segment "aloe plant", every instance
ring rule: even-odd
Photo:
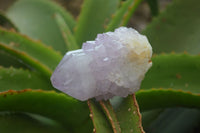
[[[200,2],[195,0],[174,0],[163,12],[159,13],[158,1],[154,0],[146,0],[154,17],[151,23],[142,31],[148,38],[153,48],[154,54],[152,59],[153,65],[146,75],[139,91],[125,98],[121,98],[117,97],[107,101],[97,101],[93,99],[83,102],[75,99],[53,88],[50,82],[50,76],[66,52],[80,48],[83,42],[90,40],[94,40],[97,34],[107,31],[111,31],[120,26],[126,26],[130,18],[143,0],[84,0],[81,12],[76,21],[69,12],[61,6],[54,2],[49,0],[18,0],[5,12],[0,14],[0,110],[0,131],[4,133],[9,133],[13,132],[18,133],[40,133],[88,133],[92,132],[99,133],[141,133],[145,132],[150,133],[192,133],[199,132],[200,118],[200,91],[199,86],[200,73],[199,38],[200,28],[198,27],[200,23],[199,15],[200,9]]]

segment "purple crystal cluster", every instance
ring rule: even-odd
[[[118,96],[125,97],[129,94],[131,94],[138,90],[143,79],[145,74],[152,65],[151,60],[152,53],[152,49],[146,37],[140,34],[135,30],[131,28],[121,27],[112,32],[109,32],[97,35],[96,41],[88,41],[85,43],[83,43],[82,49],[77,50],[68,52],[66,54],[54,72],[51,78],[51,81],[54,87],[73,97],[82,101],[95,97],[98,100],[106,100],[114,96]]]

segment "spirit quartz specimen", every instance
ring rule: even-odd
[[[131,28],[121,27],[112,32],[109,32],[97,35],[97,38],[93,41],[88,41],[83,44],[82,49],[77,50],[68,52],[66,54],[59,64],[51,77],[51,81],[54,87],[73,97],[82,101],[95,97],[98,100],[106,100],[114,96],[118,96],[125,97],[129,94],[131,94],[138,90],[143,79],[145,74],[152,65],[151,59],[152,53],[152,48],[146,37],[146,36],[140,34],[135,30]]]

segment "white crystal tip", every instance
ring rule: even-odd
[[[84,43],[82,49],[73,51],[66,53],[66,54],[54,72],[51,78],[52,83],[54,87],[62,91],[75,98],[83,101],[94,97],[98,100],[106,100],[114,96],[118,96],[125,97],[129,94],[131,94],[138,90],[143,79],[146,73],[152,64],[151,60],[152,52],[152,48],[146,37],[146,36],[140,34],[135,30],[131,28],[121,27],[112,32],[109,32],[97,35],[97,38],[93,41],[88,41]]]

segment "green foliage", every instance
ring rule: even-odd
[[[142,90],[136,93],[138,102],[140,105],[140,109],[143,111],[154,109],[172,107],[177,107],[177,106],[193,108],[200,108],[199,101],[200,103],[200,98],[198,94],[193,94],[189,92],[185,92],[181,90],[163,89],[150,89],[152,90],[148,90],[144,91]],[[149,100],[150,99],[152,100]]]
[[[94,40],[97,34],[100,33],[104,32],[107,24],[111,19],[111,15],[115,12],[119,3],[119,0],[85,0],[83,4],[81,13],[78,20],[77,25],[75,29],[75,35],[78,45],[81,46],[83,42],[87,41],[88,40]]]
[[[64,94],[55,93],[54,91],[48,91],[50,92],[40,90],[36,90],[34,91],[30,89],[25,89],[27,90],[15,91],[11,90],[0,94],[0,111],[7,111],[26,112],[31,113],[43,116],[49,118],[58,122],[62,124],[63,126],[64,127],[70,131],[72,131],[76,128],[82,125],[87,119],[89,115],[89,111],[86,103],[80,102]],[[81,109],[81,114],[80,112]]]
[[[154,53],[170,52],[174,51],[179,53],[187,51],[190,54],[199,54],[199,39],[198,35],[199,29],[198,25],[200,21],[199,20],[198,13],[200,8],[198,2],[194,0],[190,1],[184,0],[174,0],[168,7],[167,9],[151,22],[149,26],[145,29],[143,33],[146,34],[154,50]],[[163,73],[163,75],[159,77],[154,77],[158,80],[154,80],[152,83],[148,82],[145,86],[144,84],[141,86],[149,89],[153,87],[159,89],[161,87],[166,89],[169,88],[183,90],[183,93],[190,92],[183,95],[193,97],[193,94],[199,94],[198,77],[195,76],[198,74],[198,57],[193,57],[185,55],[185,57],[180,57],[177,61],[173,60],[174,66],[170,63],[162,62],[158,62],[166,65],[165,70],[158,72],[154,73],[152,76],[156,74]],[[195,127],[199,132],[199,128],[197,128],[200,122],[199,119],[199,114],[198,110],[194,111],[187,110],[186,112],[184,109],[179,110],[173,109],[170,113],[166,114],[166,111],[160,114],[152,120],[150,126],[143,127],[150,133],[159,132],[181,133],[186,132],[195,132]],[[170,124],[168,127],[160,124],[161,118],[165,125]],[[191,121],[192,124],[187,124],[183,121]],[[179,98],[184,99],[188,99],[185,97],[180,96],[179,94]],[[183,111],[186,115],[186,118],[181,114]],[[170,99],[171,97],[169,94],[166,98]],[[156,69],[153,65],[152,71]],[[189,99],[191,103],[196,102]],[[188,81],[191,84],[188,87]],[[171,68],[167,67],[171,64]],[[156,126],[158,130],[154,130]],[[167,119],[164,118],[171,118],[171,120]],[[189,66],[191,62],[193,65]],[[182,61],[179,59],[184,58]],[[180,104],[178,106],[182,103],[179,99]],[[159,118],[164,115],[165,117]],[[176,120],[176,122],[170,123]],[[184,75],[180,75],[179,72],[182,74]],[[183,74],[183,69],[185,71]],[[169,72],[169,75],[166,73]],[[159,97],[162,99],[162,96]],[[185,105],[183,106],[190,107]],[[179,66],[179,62],[181,65]],[[154,82],[157,81],[157,83]]]
[[[161,88],[172,88],[178,90],[180,89],[184,91],[189,91],[196,94],[200,93],[200,89],[198,88],[200,76],[199,74],[200,72],[200,57],[199,55],[195,56],[193,56],[186,54],[161,54],[163,55],[156,56],[152,58],[153,65],[152,67],[147,73],[142,83],[141,87],[142,89]]]
[[[113,132],[109,124],[102,111],[98,106],[99,105],[95,105],[95,104],[92,100],[88,100],[88,106],[90,110],[90,116],[92,120],[94,126],[93,131],[93,132],[97,132],[97,133],[99,132],[102,133],[100,132],[105,133],[111,133]]]
[[[106,116],[112,127],[113,131],[113,132],[117,133],[121,133],[121,128],[118,120],[117,119],[114,109],[113,109],[111,104],[110,104],[109,100],[105,101],[101,101],[99,102]]]
[[[0,86],[1,84],[0,92],[7,91],[14,88],[16,90],[20,90],[29,88],[36,89],[52,90],[54,89],[51,85],[50,81],[45,78],[41,76],[41,74],[32,71],[20,69],[16,69],[12,67],[8,68],[0,67]]]
[[[102,133],[143,133],[142,124],[146,133],[184,133],[188,132],[195,133],[195,127],[199,132],[200,118],[199,106],[200,100],[200,91],[199,87],[200,71],[200,59],[199,52],[200,32],[199,27],[200,21],[199,17],[200,7],[199,1],[193,0],[175,0],[159,15],[158,0],[147,0],[153,16],[156,16],[143,32],[148,38],[153,48],[154,53],[158,53],[152,59],[153,65],[142,83],[140,91],[133,95],[115,100],[105,101],[98,102],[89,99],[87,103],[78,101],[67,95],[52,91],[46,90],[55,90],[52,86],[49,79],[53,71],[66,51],[80,48],[83,42],[94,39],[98,33],[113,30],[120,26],[126,26],[130,18],[135,11],[142,0],[128,0],[124,1],[116,0],[84,0],[78,20],[76,20],[62,7],[56,3],[50,0],[17,0],[9,9],[6,13],[0,13],[0,109],[0,131],[7,133],[15,132],[18,133],[28,132],[33,133],[62,133],[66,132],[79,133],[87,133],[91,132]],[[139,111],[139,106],[142,113],[143,118],[141,121],[141,116]],[[167,54],[159,54],[165,51]],[[186,50],[188,54],[183,53]],[[138,101],[138,107],[135,95]],[[170,53],[173,51],[178,53]]]
[[[21,62],[21,61],[17,59],[13,56],[12,56],[6,52],[0,49],[0,65],[5,67],[9,67],[12,66],[18,68],[23,67],[21,68],[26,68],[27,70],[27,66]]]
[[[33,58],[39,62],[43,63],[45,65],[51,69],[51,70],[55,69],[56,66],[59,62],[62,57],[59,53],[55,52],[52,48],[48,47],[40,42],[38,41],[34,41],[31,39],[25,36],[15,32],[6,30],[1,28],[0,29],[0,34],[1,38],[0,39],[0,43],[1,43],[10,48],[10,49],[17,50],[17,51],[25,53]]]
[[[123,2],[121,6],[112,17],[113,17],[111,21],[108,25],[106,29],[106,31],[111,31],[120,26],[124,26],[127,25],[127,24],[133,13],[137,8],[139,4],[140,4],[142,0],[128,0],[124,2]]]
[[[121,125],[122,133],[134,132],[135,133],[144,133],[141,122],[141,114],[140,114],[138,105],[134,94],[133,95],[129,95],[127,98],[123,99],[123,100],[119,106],[116,110],[116,114],[119,121],[120,127]]]
[[[151,123],[145,128],[146,132],[158,133],[162,132],[163,133],[194,133],[199,130],[198,129],[200,120],[200,114],[199,110],[195,109],[181,108],[170,108],[165,110],[156,117],[156,118],[154,117],[155,120],[151,121]]]
[[[16,26],[3,14],[5,13],[0,12],[0,26],[2,26],[8,29],[12,29],[12,28],[16,30],[17,30]]]
[[[68,23],[65,23],[64,19],[61,15],[56,13],[55,15],[55,19],[58,25],[60,30],[65,42],[67,45],[67,49],[70,50],[75,50],[79,48],[79,46],[78,46],[74,36],[71,31],[68,25],[66,24]]]
[[[23,113],[9,113],[4,112],[0,114],[0,126],[1,132],[6,133],[14,133],[12,132],[19,133],[39,133],[69,133],[67,130],[58,123],[53,121],[54,120],[50,120],[51,123],[44,121],[39,120],[41,119],[37,119],[27,114]],[[12,128],[9,126],[12,125]]]
[[[147,36],[154,50],[154,53],[169,52],[175,51],[176,52],[182,52],[187,51],[188,53],[195,54],[199,54],[199,52],[200,44],[199,46],[200,39],[199,37],[200,27],[198,26],[200,22],[199,14],[200,10],[200,1],[194,0],[174,0],[172,4],[167,8],[165,12],[161,13],[158,17],[154,19],[150,25],[145,29],[143,33]]]
[[[151,10],[151,14],[154,16],[156,16],[160,13],[159,12],[158,0],[146,0]]]
[[[59,51],[64,54],[66,51],[67,46],[66,45],[63,37],[61,32],[60,31],[59,27],[56,22],[55,17],[54,15],[57,13],[61,15],[70,28],[72,30],[75,25],[75,21],[69,13],[55,3],[51,1],[43,0],[19,0],[9,9],[7,13],[9,17],[18,28],[20,32],[29,36],[35,39],[40,40],[44,43],[51,46],[56,50],[60,50]]]

